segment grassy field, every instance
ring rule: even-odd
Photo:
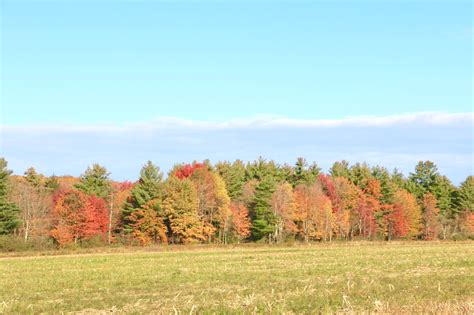
[[[231,247],[213,248],[201,247],[133,250],[125,252],[0,258],[0,313],[42,313],[77,312],[94,313],[110,311],[132,313],[266,313],[365,312],[417,313],[421,312],[452,313],[474,313],[474,242],[445,243],[400,242],[396,243],[353,243],[284,247]]]

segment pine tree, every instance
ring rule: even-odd
[[[37,188],[41,187],[43,184],[43,176],[37,173],[34,167],[31,167],[27,169],[24,174],[27,182],[34,187]]]
[[[45,180],[45,184],[44,184],[47,189],[54,192],[55,191],[60,188],[60,184],[58,179],[57,176],[53,175],[52,175]]]
[[[321,168],[314,162],[309,166],[304,158],[301,157],[297,159],[295,164],[293,173],[290,179],[291,184],[295,187],[300,184],[304,184],[309,185],[315,182],[321,171]]]
[[[124,226],[124,232],[130,232],[134,229],[131,225],[130,217],[133,212],[141,209],[152,201],[156,211],[159,211],[159,202],[162,196],[163,175],[160,171],[159,167],[156,166],[149,160],[142,168],[140,172],[140,177],[138,183],[133,186],[130,197],[128,199],[123,208],[122,215],[122,219]]]
[[[13,203],[9,202],[7,197],[9,184],[8,182],[11,171],[7,169],[7,162],[4,158],[0,158],[0,234],[7,234],[11,233],[14,229],[18,227],[19,223],[18,215],[19,211],[18,207]]]
[[[335,178],[335,177],[339,177],[350,178],[350,173],[349,164],[347,161],[343,160],[342,161],[338,161],[333,164],[330,170],[330,175]]]
[[[474,213],[474,176],[468,176],[464,182],[462,182],[458,191],[456,194],[456,204],[458,212],[463,212],[468,211],[466,212]]]
[[[433,162],[429,161],[420,161],[417,165],[414,173],[410,173],[409,178],[409,183],[407,189],[417,197],[419,201],[421,201],[425,193],[429,192],[434,193],[434,189],[436,185],[437,179],[439,175],[437,167]]]
[[[230,198],[233,201],[237,200],[242,194],[243,186],[245,183],[245,176],[246,172],[245,170],[245,166],[241,160],[237,160],[231,164],[228,162],[221,162],[216,164],[216,169],[218,173],[224,181]]]
[[[274,226],[276,223],[276,218],[272,210],[271,203],[271,199],[272,195],[275,190],[276,183],[272,177],[268,176],[261,180],[255,188],[255,194],[252,203],[252,219],[253,217],[252,226],[252,235],[253,239],[258,240],[270,236],[268,235],[274,231]]]
[[[108,199],[110,197],[112,190],[111,183],[109,179],[110,173],[103,167],[98,164],[93,164],[92,168],[88,167],[86,171],[81,175],[79,183],[75,185],[75,188],[89,195],[94,195],[100,198]]]

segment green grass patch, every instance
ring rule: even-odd
[[[138,250],[115,249],[116,252],[52,256],[7,257],[0,258],[0,313],[118,312],[131,313],[255,313],[281,313],[375,312],[412,313],[416,312],[469,313],[474,312],[474,242],[412,242],[378,243],[362,242],[284,247],[253,246],[249,247],[189,247],[178,250],[174,247]]]

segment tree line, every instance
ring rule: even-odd
[[[159,168],[150,161],[144,165],[136,182],[113,182],[106,168],[97,164],[91,166],[78,178],[67,176],[44,176],[31,167],[21,176],[11,175],[5,159],[0,158],[0,234],[28,242],[35,239],[51,240],[58,246],[79,245],[94,241],[103,244],[121,243],[140,245],[159,243],[167,244],[260,242],[275,243],[298,240],[303,242],[364,239],[371,240],[419,239],[420,240],[474,238],[474,176],[469,176],[457,187],[445,176],[440,174],[435,164],[429,161],[420,161],[408,178],[396,170],[390,171],[383,167],[358,163],[351,165],[345,161],[335,162],[327,174],[323,173],[316,163],[308,164],[304,158],[298,158],[294,165],[280,164],[262,158],[246,163],[239,160],[232,162],[219,162],[213,165],[208,161],[175,165],[165,178]]]

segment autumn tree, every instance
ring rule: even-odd
[[[423,226],[423,234],[425,239],[430,240],[437,238],[440,230],[440,224],[438,216],[440,211],[437,205],[437,201],[435,196],[430,193],[426,193],[423,199],[422,208],[423,212],[422,216]]]
[[[365,187],[359,198],[359,204],[357,207],[359,234],[367,238],[371,238],[375,237],[378,229],[377,218],[378,215],[381,211],[381,205],[380,201],[381,195],[381,185],[379,181],[375,179],[367,179],[364,185]]]
[[[271,199],[271,205],[275,219],[274,232],[273,230],[272,237],[273,241],[278,242],[282,241],[286,235],[293,234],[297,233],[297,228],[294,221],[295,217],[296,206],[295,199],[293,192],[292,185],[286,182],[277,185],[276,189],[273,193]]]
[[[220,241],[225,242],[225,236],[228,229],[228,222],[230,215],[230,200],[223,180],[218,174],[211,172],[206,168],[197,168],[189,178],[194,185],[197,194],[198,202],[198,213],[203,222],[204,226],[212,225],[219,234],[218,236]],[[207,239],[210,243],[211,238]]]
[[[52,207],[52,194],[47,188],[26,177],[19,177],[12,181],[12,190],[11,197],[20,210],[19,215],[21,222],[19,228],[20,236],[21,234],[26,242],[31,236],[38,237],[46,235],[50,227],[50,215]]]
[[[325,195],[321,186],[317,183],[310,185],[304,185],[302,184],[296,187],[294,192],[295,200],[295,213],[293,217],[295,221],[299,235],[307,242],[310,240],[332,240],[334,218],[333,213],[331,200]]]
[[[230,221],[231,231],[233,231],[236,236],[239,243],[244,239],[250,236],[251,230],[251,222],[249,216],[249,212],[247,208],[244,204],[237,202],[232,202],[230,208],[231,212],[231,216]]]
[[[193,184],[189,178],[180,179],[174,176],[170,176],[164,186],[164,194],[162,206],[163,211],[166,218],[164,223],[167,225],[169,238],[173,243],[193,243],[206,240],[215,232],[215,228],[211,225],[203,225],[202,221],[198,213],[198,197]]]
[[[393,237],[404,238],[414,238],[418,236],[420,231],[422,215],[421,214],[421,210],[414,195],[403,189],[400,189],[395,193],[394,198],[393,211],[387,216],[390,223],[389,234],[389,240]]]
[[[147,245],[158,242],[164,243],[168,243],[167,230],[163,217],[159,216],[156,210],[157,208],[153,200],[143,205],[140,209],[132,212],[129,219],[132,230],[131,235],[136,240],[142,245]]]
[[[0,234],[8,234],[10,233],[19,226],[20,222],[18,218],[19,209],[14,203],[10,202],[8,198],[9,186],[9,178],[11,174],[11,171],[7,169],[7,162],[4,158],[0,158]]]
[[[175,166],[174,170],[172,170],[170,175],[173,176],[177,177],[178,179],[182,179],[189,178],[196,170],[201,169],[205,169],[209,167],[204,163],[193,162],[192,164],[187,164],[179,165]]]
[[[54,201],[54,205],[52,213],[52,229],[49,234],[56,240],[58,244],[62,246],[72,242],[76,243],[81,240],[86,240],[98,235],[104,235],[107,230],[108,216],[108,209],[105,200],[94,195],[87,195],[83,192],[78,190],[70,190],[62,192],[55,196]]]
[[[172,172],[172,176],[176,176],[179,180],[189,178],[193,184],[198,197],[198,214],[202,221],[203,226],[212,226],[218,234],[217,239],[222,242],[226,243],[226,237],[229,230],[230,208],[230,199],[224,181],[221,176],[215,172],[211,171],[209,166],[204,163],[199,163],[195,162],[192,164],[186,164],[178,167]],[[209,235],[208,242],[212,240],[212,235]]]
[[[357,209],[360,204],[360,200],[362,193],[360,189],[346,178],[344,177],[336,177],[334,180],[335,191],[337,196],[337,202],[334,213],[337,229],[336,234],[340,237],[347,239],[352,237],[357,229],[357,225],[359,222],[359,216],[357,212]]]

